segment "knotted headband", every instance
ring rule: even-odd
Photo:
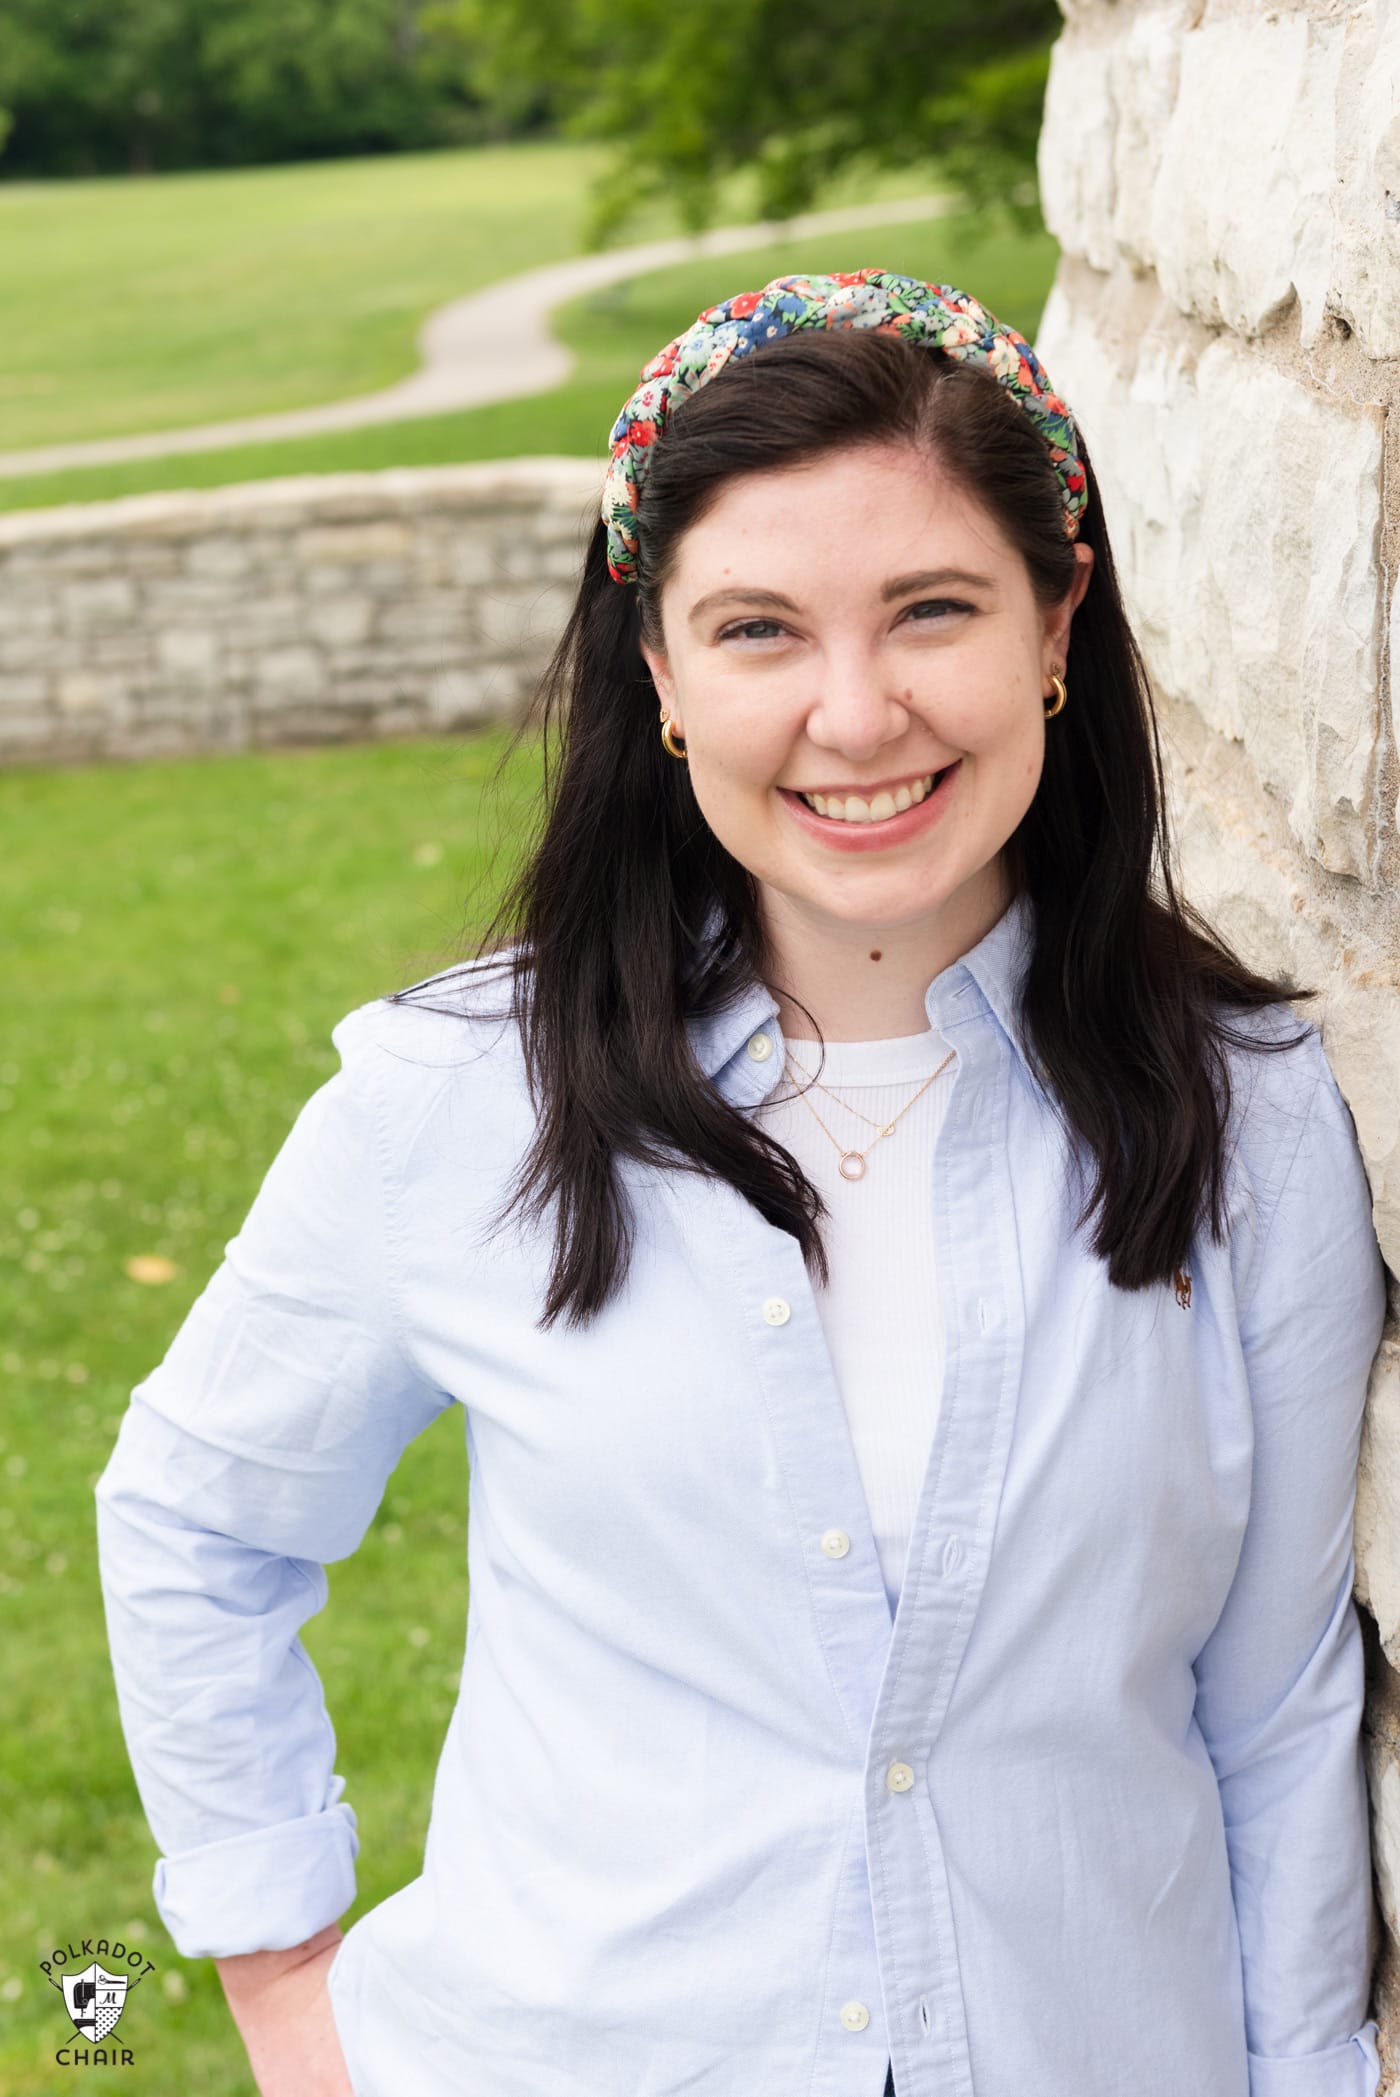
[[[636,580],[638,503],[652,446],[664,430],[674,404],[713,378],[730,361],[798,328],[861,328],[893,333],[988,368],[1034,420],[1043,435],[1060,484],[1066,537],[1075,538],[1088,501],[1077,428],[1066,402],[1051,391],[1046,373],[1029,342],[962,290],[871,267],[855,272],[776,278],[758,292],[740,293],[702,311],[694,322],[643,366],[639,384],[614,424],[602,503],[610,574],[618,583]]]

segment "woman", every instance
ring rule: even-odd
[[[340,1023],[341,1071],[305,1107],[225,1262],[129,1411],[97,1492],[103,1577],[124,1726],[161,1858],[155,1896],[179,1951],[216,1959],[266,2097],[751,2097],[1370,2097],[1378,2082],[1352,1514],[1360,1419],[1386,1293],[1356,1132],[1295,985],[1253,973],[1175,893],[1154,724],[1082,437],[1026,342],[960,291],[876,270],[776,282],[710,309],[650,363],[616,426],[602,510],[539,711],[562,741],[534,847],[475,961]],[[406,1441],[458,1402],[471,1466],[468,1640],[420,1876],[341,1933],[359,1843],[318,1681],[296,1634],[327,1596],[323,1565],[355,1551]]]

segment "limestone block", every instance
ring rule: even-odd
[[[49,692],[49,680],[43,675],[31,672],[0,672],[0,714],[17,715],[44,708]]]
[[[561,632],[572,601],[572,593],[556,582],[538,586],[499,586],[478,592],[474,607],[479,637],[485,646],[506,653],[522,653],[536,658],[554,644]]]
[[[568,581],[576,587],[582,568],[584,549],[571,535],[542,542],[525,535],[504,541],[500,547],[495,566],[495,574],[503,581],[528,581],[551,580]]]
[[[1400,358],[1400,12],[1387,0],[1378,0],[1349,23],[1337,84],[1337,155],[1333,196],[1332,307],[1348,321],[1365,352],[1376,358]]]
[[[293,641],[305,635],[306,610],[301,596],[285,590],[279,593],[268,593],[246,598],[241,596],[231,604],[226,601],[227,620],[225,629],[230,640],[236,640],[245,645],[255,645],[284,640]]]
[[[89,637],[83,643],[80,651],[74,650],[80,660],[107,667],[135,668],[150,664],[153,654],[149,633],[143,629],[129,629]],[[71,639],[67,644],[67,649],[75,649]]]
[[[1107,271],[1119,260],[1155,270],[1163,289],[1182,311],[1249,337],[1264,332],[1298,300],[1303,349],[1316,345],[1328,312],[1344,317],[1367,353],[1380,359],[1400,355],[1400,14],[1389,5],[1362,5],[1330,16],[1296,11],[1210,15],[1192,27],[1181,9],[1170,4],[1136,9],[1080,7],[1053,49],[1037,163],[1046,222],[1065,250]]]
[[[192,540],[185,555],[185,566],[191,575],[222,578],[242,576],[248,572],[253,556],[248,538],[226,531],[220,535]]]
[[[65,582],[62,586],[61,604],[64,623],[71,631],[91,632],[128,623],[135,614],[138,602],[136,587],[132,579],[121,573],[119,560],[109,563],[112,571],[92,578]]]
[[[116,680],[86,671],[69,671],[58,676],[55,685],[56,702],[60,713],[68,715],[105,714],[112,709],[115,693],[119,688]]]
[[[8,631],[0,628],[0,668],[11,670],[46,667],[60,657],[63,643],[50,630],[22,628]]]
[[[1064,249],[1107,271],[1121,255],[1144,269],[1153,261],[1148,232],[1151,197],[1161,158],[1162,141],[1177,98],[1182,46],[1190,12],[1186,4],[1164,4],[1120,13],[1091,2],[1076,10],[1075,26],[1053,45],[1037,157],[1042,210],[1046,224]]]
[[[304,570],[300,579],[308,596],[344,594],[360,587],[363,580],[351,566],[339,563],[319,563],[315,566]]]
[[[1390,708],[1389,737],[1393,749],[1397,743],[1397,732],[1400,728],[1400,587],[1394,587],[1391,596],[1391,610],[1387,646],[1387,654],[1389,669]],[[1396,768],[1397,798],[1391,803],[1391,822],[1400,828],[1400,768]]]
[[[354,570],[356,586],[377,597],[399,598],[417,586],[418,578],[410,559],[397,560],[367,559]]]
[[[1370,1780],[1376,1886],[1380,1907],[1387,1926],[1393,1934],[1400,1930],[1400,1814],[1400,1767],[1388,1757]]]
[[[1252,778],[1235,779],[1205,737],[1210,762],[1196,767],[1179,787],[1185,810],[1175,829],[1182,887],[1250,965],[1318,990],[1319,996],[1296,1004],[1298,1015],[1319,1024],[1327,1059],[1355,1122],[1373,1200],[1373,1219],[1383,1256],[1392,1272],[1400,1275],[1400,1120],[1393,1105],[1400,1088],[1400,972],[1392,958],[1367,946],[1357,927],[1339,914],[1332,888],[1321,894],[1281,823],[1274,829],[1270,811]]]
[[[365,595],[329,595],[315,597],[306,607],[305,616],[307,633],[327,647],[339,650],[351,648],[364,641],[371,632],[374,608],[372,599]]]
[[[500,711],[501,670],[499,664],[480,664],[473,666],[447,669],[429,679],[426,696],[426,711],[432,727],[448,730],[467,726],[491,717]]]
[[[206,627],[182,627],[160,630],[155,637],[156,658],[161,668],[177,674],[205,681],[216,673],[219,661],[219,649],[216,635]]]
[[[1379,844],[1375,790],[1381,702],[1384,575],[1380,552],[1384,409],[1323,394],[1276,369],[1231,336],[1203,339],[1160,308],[1122,360],[1104,341],[1097,314],[1065,280],[1047,302],[1037,347],[1079,419],[1103,495],[1105,516],[1132,621],[1157,686],[1192,703],[1213,729],[1244,744],[1261,778],[1283,801],[1298,845],[1332,871],[1370,878]],[[1324,486],[1328,502],[1300,501],[1300,492]]]
[[[0,633],[27,632],[53,632],[58,625],[57,606],[53,595],[35,591],[32,586],[26,587],[22,582],[12,585],[4,562],[0,559]]]
[[[455,521],[450,531],[437,530],[420,535],[418,559],[425,581],[466,589],[490,583],[500,578],[499,535],[487,527],[472,528]]]
[[[255,676],[261,689],[260,697],[270,698],[273,703],[320,694],[325,689],[326,677],[324,659],[320,651],[314,647],[302,645],[262,650],[256,658]]]
[[[379,611],[377,622],[378,635],[386,642],[409,641],[467,642],[472,634],[470,607],[466,597],[421,593],[399,602],[390,602]]]
[[[173,624],[194,615],[210,616],[231,604],[231,593],[228,579],[182,574],[149,578],[142,585],[142,604],[149,617],[158,620],[169,619]],[[239,590],[233,601],[243,594]]]
[[[381,517],[358,523],[319,524],[299,532],[296,544],[296,556],[299,562],[311,565],[327,562],[343,565],[402,558],[411,550],[412,535],[410,525],[398,519]]]
[[[1358,1471],[1355,1529],[1358,1597],[1373,1616],[1390,1665],[1400,1669],[1400,1343],[1393,1335],[1383,1340],[1373,1373],[1363,1429]],[[1399,1820],[1393,1831],[1400,1836]]]
[[[1204,23],[1181,39],[1179,95],[1162,138],[1160,163],[1152,186],[1145,245],[1163,288],[1183,310],[1246,335],[1259,334],[1279,318],[1297,294],[1301,305],[1305,345],[1316,340],[1323,319],[1330,271],[1332,191],[1336,180],[1335,128],[1338,81],[1346,34],[1346,22],[1290,12],[1273,18],[1229,17]]]

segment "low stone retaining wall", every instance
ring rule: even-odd
[[[602,462],[548,457],[466,466],[301,477],[0,516],[0,763],[114,759],[442,732],[513,714],[529,695],[562,625],[601,495]]]

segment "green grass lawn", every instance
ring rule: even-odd
[[[579,253],[586,190],[608,149],[578,142],[546,142],[228,171],[80,182],[0,183],[0,450],[185,425],[320,403],[385,386],[415,369],[418,326],[436,305],[518,272]],[[911,167],[870,179],[847,173],[829,185],[817,208],[911,194],[940,187],[930,168]],[[642,208],[619,237],[628,244],[681,231],[674,208],[660,200]],[[752,181],[736,178],[721,186],[717,224],[752,219]]]
[[[645,360],[708,305],[740,289],[757,288],[778,274],[878,266],[967,289],[1033,341],[1058,260],[1058,244],[1044,231],[1025,234],[970,214],[786,244],[760,250],[692,261],[586,295],[556,310],[555,331],[577,356],[571,380],[548,394],[432,418],[296,440],[0,482],[0,508],[34,507],[159,489],[199,487],[291,474],[493,459],[540,452],[606,456],[608,433]]]
[[[157,1920],[150,1888],[155,1858],[118,1727],[95,1559],[93,1484],[107,1458],[132,1386],[154,1365],[236,1229],[298,1107],[337,1065],[328,1029],[347,1009],[454,959],[465,922],[484,924],[539,782],[529,752],[492,792],[487,777],[506,736],[498,727],[468,740],[0,776],[0,934],[10,983],[0,1054],[0,1597],[10,1710],[24,1717],[0,1731],[0,2097],[36,2097],[64,2080],[52,2056],[69,2029],[60,1997],[36,1967],[54,1945],[104,1933],[144,1947],[158,1971],[133,1994],[118,2033],[136,2054],[136,2071],[88,2067],[85,2089],[140,2090],[142,2097],[254,2097],[212,1961],[180,1961]],[[449,1413],[408,1449],[361,1551],[330,1571],[331,1603],[305,1634],[323,1679],[362,1840],[355,1916],[418,1873],[435,1765],[454,1698],[466,1622],[466,1468],[461,1413]],[[126,1260],[160,1254],[179,1270],[166,1286],[142,1286],[125,1275]]]

